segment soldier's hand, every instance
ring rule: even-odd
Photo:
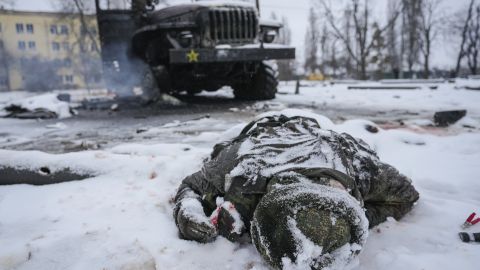
[[[204,214],[202,209],[202,214],[196,211],[192,212],[187,208],[181,208],[177,216],[177,223],[180,231],[184,238],[188,240],[194,240],[203,243],[212,242],[218,234],[215,226],[211,222]]]

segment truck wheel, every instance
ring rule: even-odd
[[[277,91],[278,82],[277,73],[273,66],[266,62],[262,62],[259,67],[256,74],[251,78],[246,80],[246,82],[234,85],[232,87],[234,91],[235,98],[245,100],[265,100],[274,99]]]

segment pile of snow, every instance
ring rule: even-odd
[[[480,90],[480,81],[477,77],[477,79],[456,79],[456,87],[460,89],[464,88],[471,89]]]
[[[58,118],[67,118],[72,116],[70,105],[66,102],[58,100],[57,95],[52,93],[45,94],[23,98],[18,99],[5,104],[2,110],[6,110],[10,107],[17,107],[30,112],[34,112],[40,110],[42,110],[50,112],[55,113]]]
[[[38,187],[22,185],[0,187],[0,269],[163,269],[269,269],[252,245],[231,243],[221,237],[208,245],[179,239],[172,213],[172,200],[177,188],[184,177],[200,169],[202,162],[210,154],[211,148],[179,144],[137,145],[120,145],[110,150],[53,155],[43,153],[0,150],[0,164],[10,164],[22,166],[75,166],[79,169],[97,172],[96,177],[83,181]],[[400,221],[392,219],[370,231],[370,235],[360,255],[357,270],[396,269],[457,269],[472,270],[478,268],[478,245],[462,243],[457,236],[466,217],[473,211],[480,211],[480,184],[478,180],[480,173],[480,134],[476,132],[445,136],[415,133],[407,130],[385,130],[380,128],[376,134],[365,130],[365,123],[376,124],[363,120],[354,120],[335,125],[325,117],[309,113],[305,115],[319,119],[322,126],[340,132],[347,132],[366,141],[376,150],[382,160],[395,166],[412,180],[421,197],[413,211]],[[236,126],[225,132],[215,131],[216,136],[210,137],[212,143],[234,136],[242,127]],[[470,107],[469,96],[455,97],[459,93],[452,93],[452,102],[463,101],[456,105]],[[284,114],[300,114],[300,111],[283,111]],[[477,225],[466,232],[476,232],[480,229]],[[426,102],[417,96],[416,105]],[[353,98],[346,95],[347,102],[353,102]],[[203,120],[213,124],[216,119]],[[358,102],[367,102],[365,97]]]

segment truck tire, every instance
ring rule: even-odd
[[[267,100],[274,99],[277,91],[278,82],[277,73],[272,64],[266,62],[262,62],[258,68],[257,73],[253,77],[248,79],[243,83],[238,84],[231,86],[234,90],[235,98],[245,100]]]

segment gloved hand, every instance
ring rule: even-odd
[[[220,204],[216,210],[212,214],[210,218],[211,222],[218,228],[218,234],[224,237],[233,242],[236,242],[246,230],[244,223],[241,218],[241,216],[232,203],[227,201]]]
[[[184,239],[190,240],[194,240],[203,243],[212,242],[218,234],[216,227],[212,224],[209,218],[203,213],[203,209],[199,201],[193,201],[181,202],[180,208],[177,215],[176,220],[178,227]]]

